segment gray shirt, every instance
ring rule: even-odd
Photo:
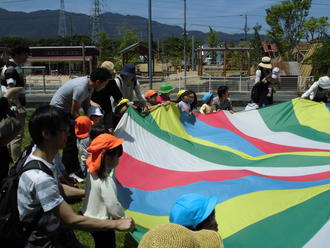
[[[213,99],[212,104],[215,108],[217,110],[233,110],[231,102],[229,99],[227,99],[223,102],[221,102],[218,96],[214,98]]]
[[[88,86],[89,79],[86,75],[85,77],[80,77],[70,80],[61,86],[56,92],[52,98],[50,104],[51,105],[55,106],[61,109],[66,113],[71,113],[73,99],[74,100],[82,103],[84,101],[90,97],[93,91],[93,89],[89,89]]]

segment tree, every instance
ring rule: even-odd
[[[137,32],[134,30],[129,30],[129,29],[124,31],[124,36],[119,48],[119,50],[125,49],[127,47],[133,44],[138,42],[137,36]]]
[[[320,48],[316,49],[315,53],[305,62],[307,63],[311,63],[313,67],[314,75],[317,77],[326,75],[330,73],[330,56],[329,58],[330,50],[330,40],[327,40]]]
[[[319,17],[321,18],[310,17],[309,19],[304,21],[303,25],[305,33],[305,37],[307,41],[310,41],[316,39],[323,39],[325,38],[327,34],[327,30],[330,25],[328,22],[328,17]]]
[[[262,27],[262,26],[257,23],[256,24],[253,28],[254,32],[254,36],[252,40],[251,38],[250,45],[254,50],[252,50],[251,55],[253,62],[255,63],[261,60],[262,54],[262,41],[259,33]]]
[[[265,10],[267,14],[266,19],[267,24],[272,28],[268,31],[268,35],[278,46],[283,55],[287,55],[287,57],[291,57],[291,52],[297,45],[304,36],[304,31],[303,24],[307,17],[310,9],[312,0],[285,0],[278,4],[274,5],[268,9]]]
[[[99,61],[114,60],[112,59],[111,44],[111,40],[109,40],[107,34],[104,32],[100,32],[98,35],[98,41],[96,45],[99,49],[100,54],[99,59]]]
[[[220,36],[218,32],[210,27],[209,28],[209,33],[206,42],[210,48],[215,48],[219,46],[220,44]],[[211,57],[213,62],[217,61],[216,60],[216,52],[211,52]]]

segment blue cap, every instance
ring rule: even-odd
[[[204,102],[208,102],[213,95],[212,93],[208,93],[204,94],[204,95],[202,99]]]
[[[217,204],[218,196],[214,195],[209,198],[203,196],[198,194],[187,194],[180,197],[175,203],[172,207],[170,213],[170,222],[181,225],[196,228],[196,226],[202,222],[208,217],[209,217],[215,208]]]

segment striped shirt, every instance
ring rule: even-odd
[[[36,213],[43,209],[44,213],[37,225],[36,230],[48,233],[56,232],[60,225],[60,220],[52,210],[63,202],[64,200],[60,193],[56,171],[54,165],[40,158],[30,154],[25,163],[25,165],[32,160],[39,160],[51,169],[54,175],[54,178],[42,171],[37,169],[30,170],[22,174],[19,181],[17,197],[18,205],[19,217],[21,221],[29,223],[32,221]]]

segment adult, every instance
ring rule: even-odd
[[[82,106],[83,102],[89,101],[92,94],[94,90],[99,91],[103,89],[107,84],[110,78],[110,74],[108,70],[103,68],[97,68],[88,76],[80,77],[70,80],[61,86],[56,92],[52,98],[50,104],[61,109],[68,115],[71,120],[70,129],[70,135],[68,139],[67,143],[63,151],[62,157],[62,161],[66,168],[68,174],[75,172],[81,172],[80,168],[80,164],[78,158],[78,150],[76,144],[76,139],[74,131],[74,121],[80,114],[80,109]],[[77,176],[83,177],[81,173]]]
[[[114,127],[113,124],[113,111],[112,107],[111,96],[113,99],[115,104],[118,104],[119,102],[123,97],[121,92],[118,87],[114,78],[115,78],[116,72],[114,66],[114,64],[110,61],[105,61],[101,64],[101,68],[104,68],[108,70],[111,76],[108,83],[105,88],[99,91],[94,91],[91,98],[92,101],[100,105],[100,106],[104,112],[103,122],[106,128],[111,130],[112,131]]]
[[[180,197],[173,205],[171,209],[169,218],[171,223],[182,225],[189,229],[197,231],[204,229],[218,231],[218,225],[215,218],[215,209],[217,202],[218,198],[215,194],[209,198],[203,196],[198,194],[190,193],[192,194],[186,194]]]
[[[26,112],[25,108],[26,102],[24,89],[25,85],[25,80],[23,75],[23,71],[21,67],[25,64],[28,58],[29,54],[29,47],[24,44],[20,42],[15,42],[12,46],[10,50],[10,54],[11,58],[9,60],[2,69],[1,73],[2,83],[8,89],[15,88],[17,87],[21,89],[18,95],[14,98],[10,100],[11,109],[16,113],[22,127],[24,127]],[[21,151],[24,134],[24,128],[22,128],[15,138],[11,141],[9,145],[11,157],[14,163],[17,161],[21,154]]]
[[[213,108],[217,111],[222,110],[227,110],[231,112],[232,113],[234,113],[233,109],[232,104],[229,98],[229,90],[227,86],[219,86],[219,87],[217,91],[217,96],[213,98],[212,103]]]
[[[143,102],[145,101],[140,89],[140,84],[136,77],[135,65],[131,64],[126,64],[118,77],[115,78],[116,83],[122,94],[123,98],[129,99],[130,101],[134,101],[134,91],[135,93],[135,97],[136,97],[138,101]]]
[[[217,232],[209,230],[192,231],[180,225],[170,223],[159,225],[153,228],[144,235],[139,244],[137,248],[203,248],[224,248],[223,242],[220,236]]]
[[[320,77],[318,81],[314,82],[310,87],[301,97],[302,98],[309,98],[309,99],[317,102],[321,102],[328,103],[329,92],[330,86],[330,78],[327,76],[322,76],[324,77]]]
[[[67,114],[55,107],[49,105],[38,108],[32,116],[29,122],[29,131],[32,139],[36,146],[35,151],[30,154],[24,165],[35,159],[49,168],[53,174],[53,177],[40,170],[30,170],[22,174],[19,180],[17,201],[20,220],[24,223],[30,223],[38,216],[42,213],[41,217],[36,225],[32,227],[32,232],[28,240],[27,247],[80,247],[72,231],[72,228],[88,231],[109,230],[114,230],[126,231],[131,230],[134,224],[132,219],[108,220],[97,219],[75,214],[71,207],[64,199],[64,197],[82,197],[85,192],[83,190],[59,184],[56,174],[55,166],[52,162],[58,151],[64,147],[69,133],[69,121]]]
[[[273,104],[273,84],[278,80],[273,78],[271,59],[270,57],[263,57],[261,62],[258,65],[258,69],[256,72],[255,82],[254,86],[252,90],[252,100],[260,106],[258,107],[264,107]]]

